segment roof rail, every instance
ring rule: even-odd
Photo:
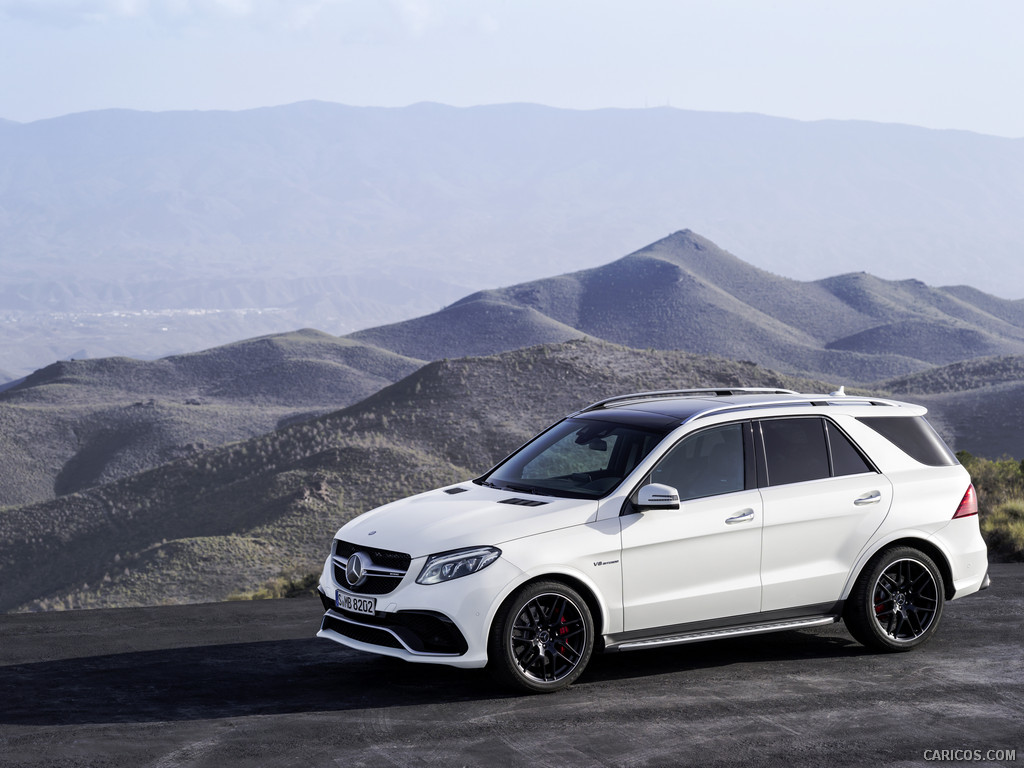
[[[686,419],[684,423],[731,411],[738,411],[754,408],[801,406],[811,405],[818,406],[840,405],[845,406],[855,405],[898,407],[905,405],[897,401],[871,397],[862,397],[850,396],[845,394],[838,397],[828,396],[829,397],[812,396],[805,399],[771,400],[740,404],[732,403],[708,409],[692,415]]]
[[[608,407],[614,404],[680,397],[714,397],[746,394],[779,395],[799,395],[800,393],[786,389],[762,388],[730,388],[700,388],[643,392],[617,396],[598,401],[576,412],[581,413]]]

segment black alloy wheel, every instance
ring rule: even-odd
[[[937,585],[929,569],[917,560],[906,558],[892,563],[877,579],[873,593],[874,617],[883,632],[897,642],[910,642],[924,635],[934,620],[938,604]]]
[[[492,628],[490,647],[490,665],[493,673],[504,683],[533,692],[550,692],[567,687],[579,677],[589,660],[594,647],[594,627],[589,607],[578,593],[566,585],[556,582],[540,582],[528,585],[503,606]]]
[[[923,553],[908,547],[898,547],[882,552],[869,563],[859,578],[850,597],[844,616],[848,628],[857,640],[868,646],[882,650],[893,651],[909,650],[927,641],[937,628],[944,606],[944,587],[941,574],[933,560]]]

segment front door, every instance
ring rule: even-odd
[[[687,436],[660,461],[647,480],[677,488],[681,501],[679,510],[634,511],[621,517],[624,631],[668,627],[730,616],[755,614],[760,610],[761,594],[760,569],[761,557],[762,502],[751,472],[746,471],[753,458],[748,424],[742,423],[713,427]]]

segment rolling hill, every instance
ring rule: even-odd
[[[310,329],[292,333],[253,339],[197,353],[150,361],[115,358],[58,362],[35,373],[0,394],[0,459],[6,476],[0,491],[0,506],[38,501],[97,485],[215,446],[263,434],[288,421],[300,420],[350,405],[418,369],[424,363]]]
[[[686,386],[735,385],[786,387],[819,390],[825,385],[778,374],[754,365],[678,352],[633,350],[602,342],[579,340],[557,345],[543,345],[494,356],[434,362],[348,408],[234,444],[196,453],[129,477],[45,502],[0,510],[0,610],[156,604],[221,600],[235,592],[249,591],[282,574],[303,574],[319,568],[335,529],[352,516],[398,496],[469,478],[489,467],[539,429],[572,410],[609,395],[630,391]]]
[[[605,266],[504,288],[475,293],[433,314],[403,322],[352,333],[349,338],[412,357],[433,359],[483,353],[517,348],[536,341],[566,339],[583,334],[637,348],[678,349],[753,361],[785,371],[864,384],[967,358],[1024,353],[1024,323],[1017,322],[1016,304],[983,295],[930,287],[916,280],[892,282],[864,274],[851,274],[806,283],[775,275],[747,264],[694,232],[685,229]]]

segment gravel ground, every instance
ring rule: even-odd
[[[354,652],[315,637],[321,609],[315,599],[0,616],[0,766],[210,767],[251,766],[489,766],[709,766],[958,765],[1024,765],[1024,565],[993,565],[990,590],[947,605],[939,632],[926,646],[907,654],[875,655],[853,642],[841,624],[832,627],[597,657],[575,687],[551,696],[515,696],[496,689],[484,672],[403,663]]]

